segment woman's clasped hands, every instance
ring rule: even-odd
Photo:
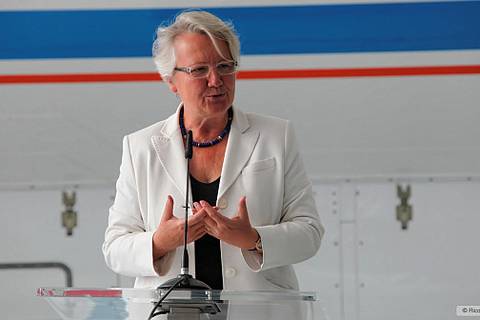
[[[193,214],[188,219],[188,232],[187,243],[195,241],[207,234],[236,247],[244,249],[250,249],[255,247],[255,244],[259,236],[257,232],[251,225],[246,204],[246,197],[242,197],[239,202],[238,208],[236,214],[231,218],[226,217],[220,212],[218,207],[212,206],[205,201],[194,202],[192,210]],[[178,247],[183,245],[184,241],[184,226],[185,220],[177,218],[173,214],[174,201],[172,197],[168,196],[160,223],[157,228],[153,236],[153,251],[154,259],[158,259]]]

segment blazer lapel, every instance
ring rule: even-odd
[[[186,196],[185,191],[186,175],[187,169],[186,160],[184,157],[184,150],[183,139],[178,124],[178,108],[177,112],[166,120],[162,129],[158,136],[152,136],[151,141],[158,157],[163,167],[171,181],[185,198]]]
[[[234,118],[228,140],[224,162],[222,169],[221,177],[217,199],[220,199],[241,173],[251,155],[258,140],[259,132],[251,127],[245,114],[234,107]]]

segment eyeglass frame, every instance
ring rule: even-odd
[[[189,67],[174,67],[174,71],[178,71],[186,73],[190,76],[195,79],[200,79],[207,78],[211,71],[211,64],[200,64],[195,66]],[[219,75],[224,76],[235,74],[237,72],[238,62],[234,60],[230,61],[222,61],[218,63],[215,65],[215,69],[218,73]],[[226,63],[232,63],[234,68],[233,72],[223,74],[217,71],[219,70],[217,69],[220,64],[224,64]],[[205,67],[206,66],[208,67],[208,71],[205,75],[200,77],[196,77],[192,75],[192,71],[197,68],[201,67]]]

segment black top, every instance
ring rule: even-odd
[[[202,281],[215,290],[223,290],[222,267],[220,246],[220,242],[218,239],[206,234],[206,235],[194,242],[195,252],[195,278]],[[204,183],[197,180],[192,176],[190,176],[193,202],[197,202],[203,200],[209,203],[210,205],[215,206],[217,197],[220,180],[220,178],[213,182],[209,183]]]

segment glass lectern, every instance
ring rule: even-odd
[[[165,313],[158,316],[153,319],[205,320],[209,319],[216,320],[224,319],[233,320],[241,319],[256,320],[322,320],[327,319],[322,306],[315,292],[279,291],[243,291],[191,290],[173,290],[162,303],[162,309]],[[38,288],[37,296],[44,297],[60,316],[64,320],[93,319],[97,320],[124,319],[147,320],[154,305],[166,292],[162,290],[126,288],[99,289],[59,288]]]

